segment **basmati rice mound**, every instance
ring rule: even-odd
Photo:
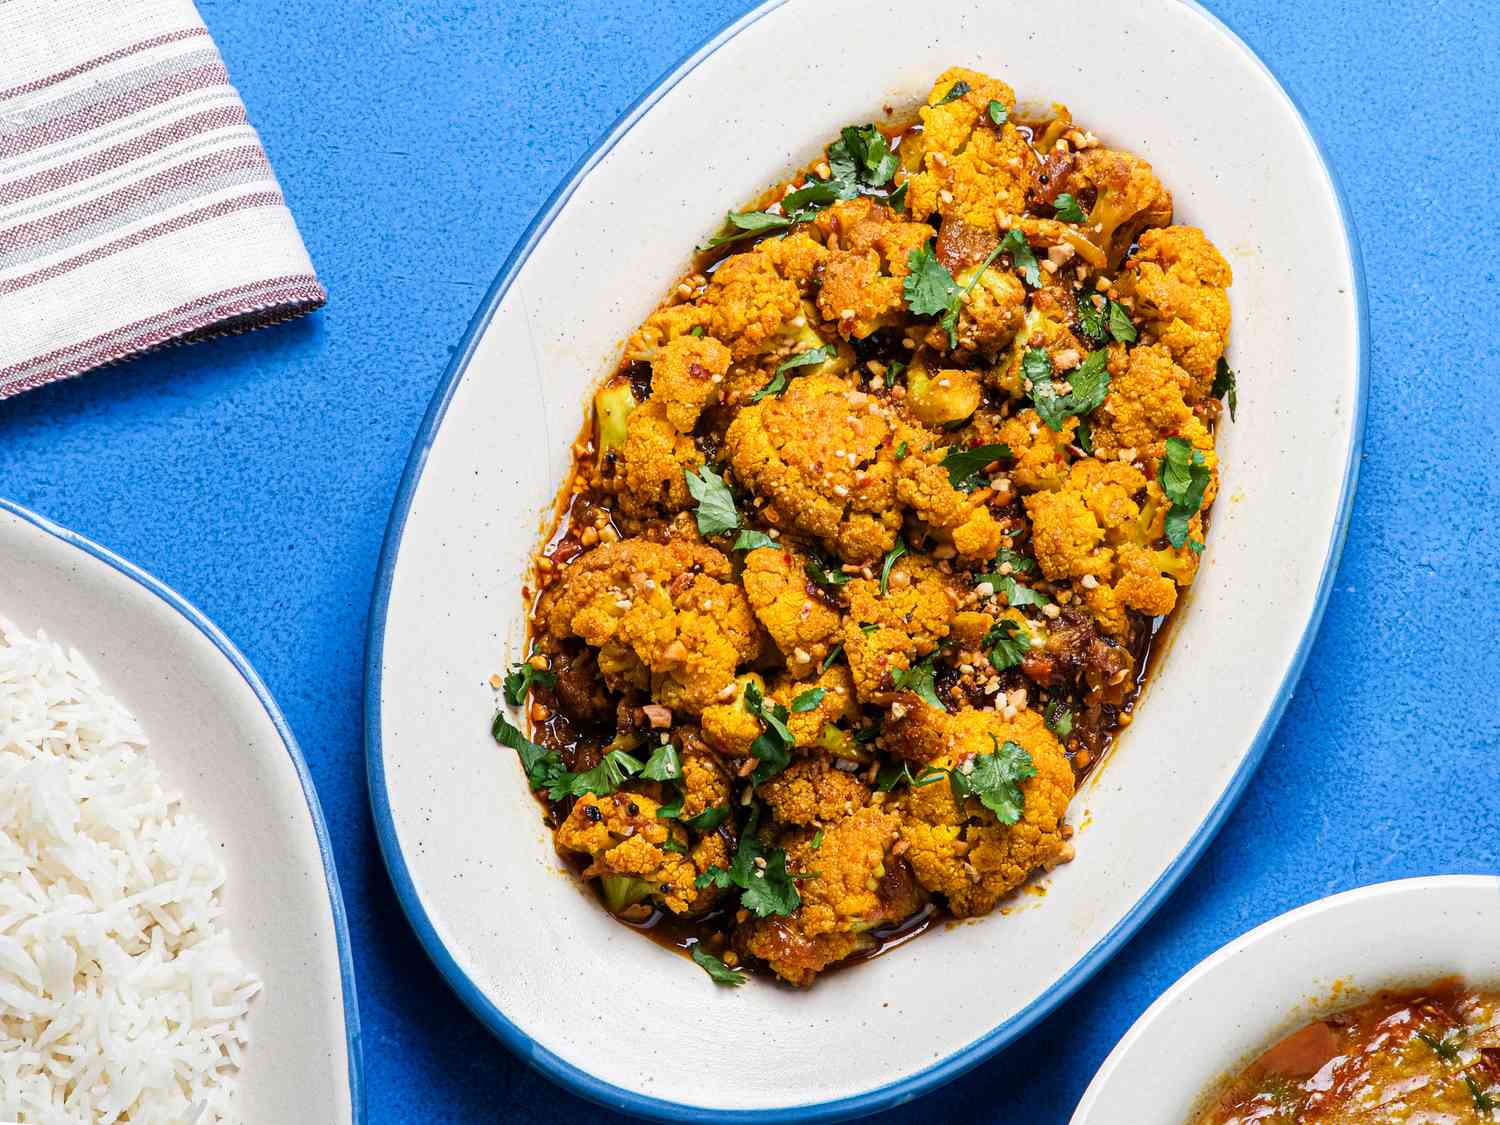
[[[261,984],[242,962],[219,923],[225,870],[202,823],[182,811],[177,797],[165,791],[138,722],[105,689],[81,656],[45,638],[25,636],[0,617],[0,1121],[46,1125],[237,1122],[236,1082],[247,1040],[246,1015]]]

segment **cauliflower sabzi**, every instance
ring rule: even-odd
[[[1142,157],[1107,145],[1059,105],[1037,110],[999,79],[959,67],[941,73],[913,114],[844,128],[817,161],[728,215],[662,304],[626,339],[618,369],[597,391],[556,520],[536,555],[528,658],[493,683],[504,696],[492,733],[516,755],[562,855],[616,917],[689,954],[715,983],[732,987],[759,971],[802,989],[835,965],[874,956],[942,920],[992,913],[1027,882],[1074,858],[1069,806],[1079,781],[1131,721],[1153,639],[1197,575],[1222,468],[1216,444],[1221,398],[1235,386],[1228,362],[1231,267],[1200,228],[1174,224],[1172,195]]]

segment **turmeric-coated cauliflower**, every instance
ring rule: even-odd
[[[827,604],[821,591],[814,586],[806,572],[807,558],[790,547],[780,546],[755,549],[746,553],[742,583],[753,611],[770,636],[786,663],[789,674],[800,679],[814,675],[836,641],[840,620],[838,612]]]
[[[724,376],[730,367],[730,351],[713,337],[682,336],[666,344],[652,361],[652,402],[661,402],[667,419],[683,435],[692,431],[704,407],[719,399]]]
[[[829,738],[826,728],[842,724],[847,726],[860,715],[850,672],[843,663],[834,663],[818,672],[817,678],[811,681],[782,678],[773,683],[767,693],[772,699],[788,709],[786,724],[798,749],[809,749],[826,744]],[[797,709],[799,698],[803,709]]]
[[[759,657],[763,636],[741,589],[734,581],[729,561],[710,546],[676,539],[661,544],[642,539],[628,539],[594,548],[571,563],[558,584],[549,590],[539,614],[555,638],[574,636],[599,649],[598,666],[610,688],[649,688],[657,703],[696,715],[733,681],[738,667]]]
[[[769,806],[777,822],[813,828],[848,816],[869,802],[872,792],[854,774],[832,767],[826,758],[816,757],[796,762],[781,774],[760,786],[756,792]]]
[[[927,776],[913,768],[918,780],[900,800],[901,837],[906,846],[904,854],[921,886],[945,897],[952,913],[963,918],[991,911],[1003,895],[1019,886],[1032,872],[1069,858],[1072,848],[1062,837],[1062,822],[1076,782],[1064,750],[1036,711],[1023,711],[1010,721],[991,711],[965,710],[954,715],[918,708],[888,729],[886,737],[895,749],[927,770],[961,769],[978,754],[993,754],[1008,741],[1025,749],[1037,774],[1018,783],[1025,800],[1022,815],[1015,825],[1004,825],[975,796],[958,801],[947,778]]]
[[[734,359],[739,360],[756,354],[771,346],[788,328],[788,322],[798,315],[802,299],[797,283],[782,274],[778,266],[778,255],[763,243],[751,249],[729,256],[716,269],[699,303],[707,313],[708,334],[727,344]]]
[[[1034,409],[1028,408],[1008,419],[999,427],[997,440],[1007,445],[1015,459],[1009,471],[1010,480],[1023,492],[1058,488],[1067,477],[1071,458],[1069,448],[1075,441],[1079,422],[1074,416],[1065,419],[1060,430],[1055,431],[1045,424]]]
[[[689,437],[679,431],[668,419],[666,407],[654,398],[632,410],[628,415],[624,443],[617,455],[613,482],[621,511],[628,517],[646,519],[685,510],[692,503],[683,472],[703,465],[703,457]]]
[[[887,703],[897,692],[890,675],[933,652],[947,634],[959,600],[955,583],[924,555],[907,555],[896,560],[890,571],[886,591],[882,593],[878,579],[854,579],[843,588],[849,608],[843,631],[845,651],[859,700],[868,703]]]
[[[684,847],[686,831],[671,820],[657,818],[658,803],[642,795],[621,791],[600,798],[590,793],[580,797],[556,833],[556,844],[561,850],[588,854],[593,861],[583,873],[585,878],[600,877],[607,897],[623,903],[650,898],[660,902],[674,913],[683,914],[702,908],[716,895],[712,889],[698,890],[694,884],[700,869],[691,856],[663,847],[670,839]],[[711,851],[703,853],[706,861],[714,859]]]
[[[888,207],[867,196],[839,202],[817,216],[816,225],[829,246],[817,308],[825,319],[836,323],[843,338],[863,339],[877,328],[894,322],[904,309],[903,281],[909,272],[909,254],[925,245],[935,234],[929,225],[905,221]]]
[[[1185,391],[1186,402],[1193,404],[1208,396],[1228,340],[1231,310],[1225,289],[1233,282],[1231,267],[1198,227],[1174,226],[1142,233],[1138,250],[1126,263],[1126,289],[1134,295],[1136,312],[1144,328],[1169,350],[1174,361],[1192,377]]]
[[[1161,185],[1148,162],[1134,155],[1104,148],[1090,148],[1079,153],[1056,186],[1078,199],[1093,197],[1093,203],[1081,228],[1083,234],[1096,246],[1110,268],[1115,268],[1141,233],[1149,228],[1165,226],[1171,222],[1173,207],[1170,193]]]
[[[1104,402],[1091,417],[1094,450],[1101,456],[1110,458],[1132,452],[1152,476],[1156,474],[1168,437],[1180,436],[1204,454],[1206,468],[1215,473],[1217,462],[1214,440],[1203,420],[1184,401],[1191,385],[1191,376],[1175,363],[1168,348],[1159,344],[1125,349],[1118,345],[1111,346],[1109,390]],[[1203,506],[1211,503],[1217,487],[1211,484]]]

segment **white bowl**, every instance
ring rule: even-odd
[[[1387,987],[1417,986],[1455,973],[1486,988],[1500,985],[1500,879],[1487,876],[1437,876],[1382,883],[1321,899],[1269,921],[1209,956],[1172,986],[1140,1017],[1101,1066],[1071,1119],[1071,1125],[1185,1125],[1217,1083],[1297,1026],[1359,1001],[1362,995]]]
[[[240,1076],[240,1108],[247,1123],[363,1122],[359,1024],[346,922],[324,820],[302,756],[264,684],[227,638],[179,595],[107,550],[8,501],[0,500],[0,612],[28,634],[43,628],[53,640],[78,650],[144,727],[165,782],[222,845],[227,875],[223,915],[237,951],[264,982],[247,1019],[251,1042]]]
[[[372,609],[367,665],[367,758],[377,833],[400,900],[427,951],[473,1012],[524,1058],[581,1094],[629,1111],[668,1118],[833,1118],[898,1104],[960,1073],[1024,1031],[1095,971],[1162,900],[1219,826],[1277,723],[1320,618],[1350,509],[1363,413],[1363,310],[1354,244],[1330,173],[1295,106],[1245,45],[1199,7],[1173,0],[1076,0],[1062,17],[1018,0],[932,4],[797,0],[759,7],[688,58],[604,137],[523,237],[486,300],[423,424],[394,507]],[[1062,100],[1103,137],[1149,157],[1177,200],[1179,220],[1204,225],[1234,266],[1232,360],[1241,374],[1240,420],[1223,431],[1225,471],[1204,567],[1130,737],[1073,801],[1080,856],[1051,877],[1045,903],[930,935],[802,994],[758,982],[728,994],[684,960],[616,924],[574,883],[555,855],[514,756],[489,740],[490,676],[522,651],[522,583],[539,525],[562,481],[591,387],[614,364],[621,339],[650,311],[724,213],[810,157],[841,126],[920,99],[937,73],[957,62],[1001,75],[1025,98]]]

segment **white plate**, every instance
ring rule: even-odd
[[[1100,1068],[1071,1119],[1071,1125],[1182,1125],[1216,1084],[1295,1027],[1352,1004],[1379,988],[1416,986],[1456,973],[1485,988],[1500,985],[1500,879],[1486,876],[1439,876],[1388,882],[1325,898],[1273,919],[1206,958],[1171,987],[1135,1023]]]
[[[181,597],[111,552],[8,501],[0,500],[0,613],[28,633],[43,628],[52,639],[80,651],[145,729],[164,778],[222,845],[226,868],[225,923],[240,954],[264,982],[248,1017],[252,1042],[240,1077],[241,1108],[248,1123],[363,1122],[358,1016],[344,912],[320,807],[293,736],[258,676],[224,635]]]
[[[887,1107],[953,1077],[1025,1030],[1094,972],[1166,895],[1218,827],[1275,727],[1320,618],[1350,508],[1363,412],[1363,309],[1353,243],[1333,181],[1299,112],[1252,52],[1201,8],[1173,0],[1077,0],[1060,19],[1020,0],[873,4],[865,0],[796,0],[759,7],[688,59],[622,119],[541,214],[500,275],[423,424],[394,507],[372,611],[367,667],[367,753],[376,828],[399,898],[426,949],[474,1013],[517,1052],[581,1094],[633,1112],[670,1118],[829,1118]],[[562,870],[514,758],[487,737],[493,695],[486,682],[523,643],[521,584],[540,519],[558,490],[591,386],[614,364],[620,343],[685,267],[691,243],[717,227],[724,213],[811,156],[843,124],[868,120],[881,104],[913,105],[940,71],[957,62],[1003,76],[1024,98],[1064,100],[1093,130],[1149,158],[1176,198],[1180,220],[1205,226],[1234,267],[1232,361],[1241,374],[1240,420],[1223,431],[1224,479],[1204,568],[1130,737],[1074,800],[1080,858],[1054,875],[1044,904],[925,937],[804,994],[757,983],[727,995],[684,960],[614,923]]]

